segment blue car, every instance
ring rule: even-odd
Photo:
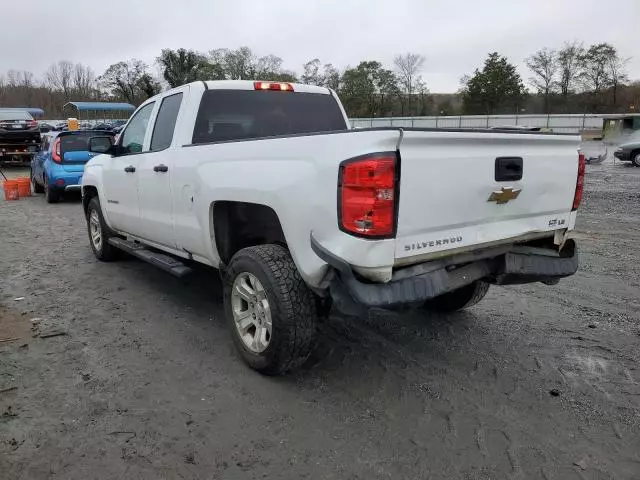
[[[64,192],[80,191],[85,163],[96,154],[88,152],[88,140],[94,136],[113,136],[113,132],[92,130],[90,131],[72,131],[52,132],[42,135],[42,142],[40,151],[31,159],[31,179],[33,191],[37,193],[45,193],[45,197],[48,203],[56,203]]]

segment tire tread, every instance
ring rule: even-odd
[[[270,305],[272,318],[274,322],[274,330],[283,337],[282,342],[278,341],[277,350],[272,360],[268,365],[260,366],[251,361],[251,354],[242,356],[250,366],[268,375],[278,375],[299,367],[307,360],[313,348],[317,325],[317,308],[315,298],[300,275],[288,250],[280,245],[266,244],[243,249],[235,254],[227,270],[232,276],[241,272],[236,272],[234,265],[245,258],[260,265],[272,284],[264,285],[267,292],[270,288],[277,301]],[[230,327],[234,329],[232,314],[228,311]],[[227,278],[227,283],[232,283],[234,278]],[[235,330],[231,332],[237,343]],[[229,301],[227,293],[224,300]],[[275,322],[281,323],[276,328]]]

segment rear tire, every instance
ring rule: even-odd
[[[634,152],[632,158],[632,162],[634,166],[639,167],[640,167],[640,152]]]
[[[473,306],[483,299],[489,289],[489,283],[479,280],[466,286],[427,301],[424,305],[425,309],[442,313],[448,313],[464,309]]]
[[[314,346],[318,317],[316,298],[301,277],[287,249],[278,245],[271,244],[245,248],[235,254],[224,273],[224,296],[225,314],[233,341],[242,359],[252,368],[266,375],[279,375],[298,367],[306,361]]]
[[[34,193],[40,194],[44,193],[44,187],[38,183],[34,176],[33,177],[33,172],[31,169],[31,181],[32,189]]]
[[[86,216],[88,233],[91,249],[98,260],[107,262],[116,259],[119,253],[118,249],[111,245],[108,241],[108,239],[115,236],[107,226],[102,215],[100,203],[98,197],[93,197],[89,202]]]
[[[57,203],[59,200],[59,194],[57,190],[48,184],[48,180],[45,174],[44,181],[44,190],[46,202],[51,204],[52,203]]]

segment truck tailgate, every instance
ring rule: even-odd
[[[569,227],[577,174],[579,136],[504,133],[415,131],[405,131],[400,146],[401,168],[399,204],[395,255],[397,264],[410,263],[416,256],[425,257],[441,255],[448,250],[494,243],[523,236],[532,232],[550,231]],[[499,180],[513,171],[518,158],[522,159],[522,176],[520,180]],[[496,171],[496,162],[507,167]]]

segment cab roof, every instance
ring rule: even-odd
[[[263,80],[215,80],[213,81],[204,81],[205,87],[207,89],[244,90],[255,90],[255,82],[268,83],[277,83],[288,84],[293,87],[293,92],[323,94],[327,95],[330,94],[329,88],[312,85],[298,83]]]

